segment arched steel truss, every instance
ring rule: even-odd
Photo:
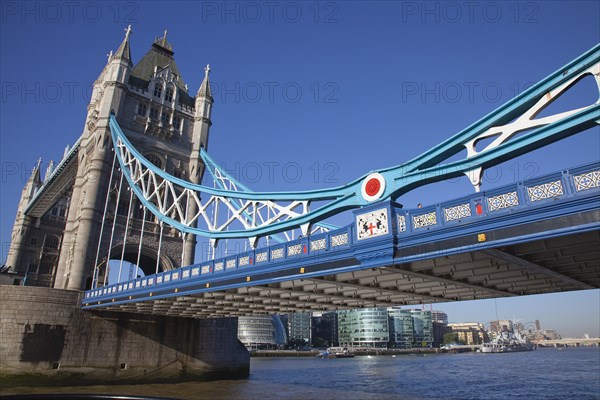
[[[223,238],[248,238],[253,246],[258,238],[300,227],[304,236],[311,233],[313,226],[324,219],[348,209],[356,208],[385,199],[393,199],[417,187],[465,174],[479,191],[483,169],[490,167],[590,128],[600,123],[600,97],[594,104],[539,118],[535,117],[584,77],[592,75],[600,91],[600,43],[505,104],[452,137],[419,156],[401,165],[375,171],[337,188],[294,192],[253,192],[233,179],[218,167],[202,149],[200,155],[219,186],[214,188],[188,182],[173,176],[151,164],[128,140],[113,115],[110,120],[111,134],[118,161],[131,188],[139,199],[158,219],[182,232],[204,236],[216,240]],[[463,160],[447,161],[466,148],[467,155]],[[478,142],[494,139],[482,149],[477,149]]]

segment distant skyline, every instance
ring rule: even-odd
[[[50,160],[59,161],[66,145],[72,145],[82,132],[92,84],[107,61],[106,55],[117,48],[128,24],[132,24],[131,53],[135,64],[149,48],[155,37],[166,35],[174,47],[175,58],[191,94],[195,94],[204,75],[204,67],[210,63],[212,87],[215,99],[209,148],[211,156],[253,190],[296,190],[340,186],[374,169],[396,165],[413,158],[482,117],[600,42],[600,5],[597,1],[471,2],[336,2],[138,1],[108,2],[25,2],[7,1],[0,3],[0,150],[1,168],[0,260],[5,261],[20,192],[38,158],[42,158],[42,172]],[[600,335],[600,289],[565,293],[497,299],[499,319],[541,320],[542,328],[555,329],[563,336]],[[600,127],[595,128],[488,170],[484,175],[484,190],[600,159]],[[417,189],[397,200],[408,208],[435,203],[474,192],[466,177]],[[494,300],[433,304],[456,322],[488,322],[497,318]],[[598,99],[598,91],[591,77],[565,98],[565,104],[590,104]],[[330,221],[340,226],[351,222],[347,213]]]

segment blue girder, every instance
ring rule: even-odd
[[[419,156],[398,166],[376,170],[385,179],[385,190],[376,201],[393,199],[415,188],[431,183],[462,175],[478,167],[487,168],[593,127],[600,122],[600,101],[556,121],[527,130],[520,135],[462,160],[439,164],[463,150],[468,142],[473,140],[490,128],[502,126],[522,115],[551,91],[571,80],[600,62],[600,48],[599,44],[505,104],[447,140]],[[130,185],[139,199],[157,218],[181,231],[213,238],[243,238],[271,235],[307,224],[312,224],[343,211],[368,205],[370,201],[363,197],[361,189],[367,174],[345,185],[329,189],[288,192],[252,192],[243,186],[241,191],[219,189],[191,183],[175,177],[156,167],[142,156],[126,138],[115,118],[111,116],[110,123],[112,139],[115,146],[121,141],[131,154],[156,175],[180,187],[199,193],[239,200],[264,201],[328,201],[328,203],[299,216],[267,225],[239,230],[215,231],[183,223],[162,213],[152,202],[145,199],[142,192],[134,183],[119,151],[117,153],[119,162]]]

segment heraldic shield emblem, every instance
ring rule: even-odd
[[[388,208],[383,208],[362,214],[356,216],[356,221],[357,239],[361,240],[384,235],[389,234],[388,217]]]

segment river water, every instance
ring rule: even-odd
[[[181,399],[233,400],[238,399],[251,400],[290,399],[306,400],[415,399],[568,399],[600,399],[600,348],[541,349],[531,352],[504,354],[489,354],[469,353],[455,354],[380,356],[364,356],[347,359],[287,358],[251,358],[251,374],[248,380],[183,383],[178,384],[44,388],[27,389],[21,388],[2,389],[2,394],[23,393],[102,393],[157,396]]]

